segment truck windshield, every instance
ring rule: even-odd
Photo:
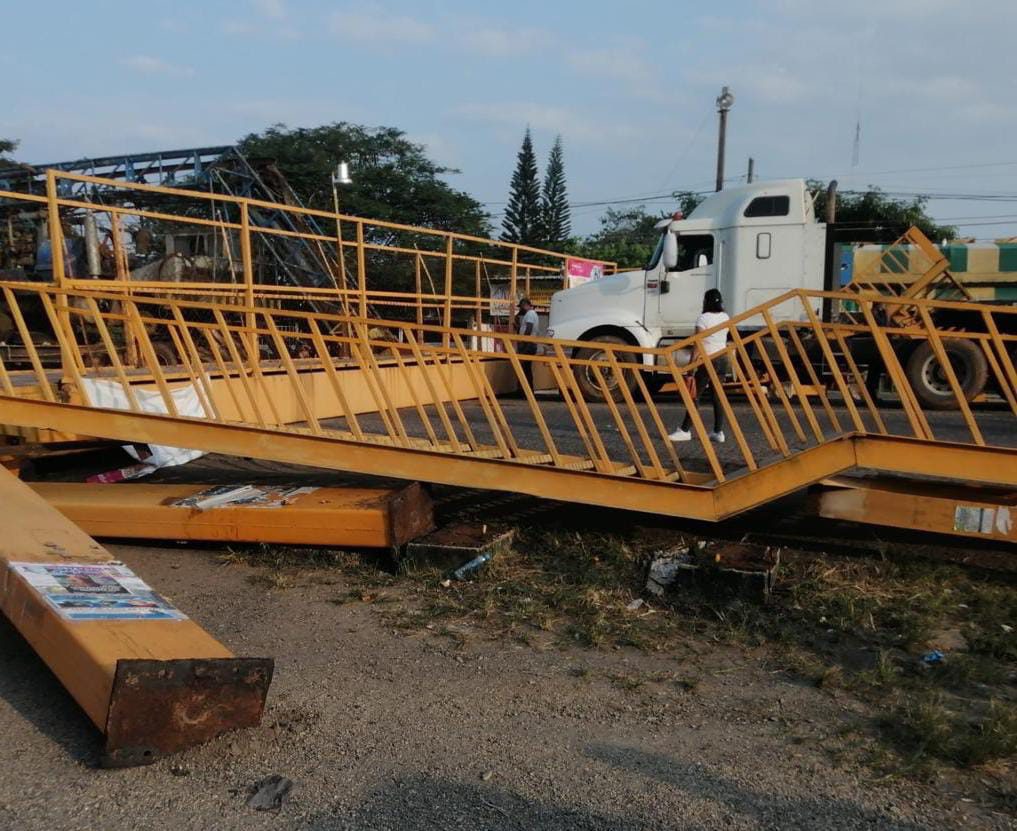
[[[660,261],[663,250],[665,237],[668,232],[666,229],[662,234],[650,259],[645,268],[648,271],[656,268]]]

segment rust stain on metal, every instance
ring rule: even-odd
[[[260,722],[273,672],[273,660],[260,658],[225,658],[221,659],[184,659],[165,661],[141,659],[126,659],[118,661],[110,704],[106,732],[106,744],[102,762],[104,767],[125,767],[151,763],[161,757],[207,741],[229,730],[257,726]]]

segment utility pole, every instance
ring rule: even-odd
[[[747,183],[752,183],[754,179],[754,158],[750,157],[748,159]]]
[[[734,102],[734,96],[725,85],[716,100],[719,116],[716,191],[723,190],[727,114]]]

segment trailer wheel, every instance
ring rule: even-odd
[[[940,410],[955,409],[958,405],[946,374],[929,342],[925,341],[918,346],[908,360],[906,367],[907,378],[920,402],[929,409]],[[965,400],[970,401],[983,391],[987,381],[988,369],[984,356],[973,341],[955,339],[943,340],[943,347],[950,362]]]
[[[575,379],[586,401],[606,401],[604,393],[592,366],[576,365],[573,370]],[[578,349],[574,356],[580,360],[607,361],[606,349],[595,344],[631,345],[622,338],[612,335],[599,335],[591,340],[591,346]],[[619,383],[625,383],[631,392],[635,383],[631,373],[623,373],[624,378],[619,378],[608,366],[599,370],[608,393],[615,402],[624,400]],[[620,363],[634,363],[638,356],[632,353],[616,352],[616,360]]]

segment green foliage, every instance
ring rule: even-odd
[[[910,200],[894,198],[886,195],[879,188],[869,187],[865,192],[842,192],[837,195],[836,222],[843,231],[844,241],[869,242],[892,242],[911,226],[916,226],[934,241],[954,238],[957,233],[957,227],[937,224],[926,212],[927,198],[919,196]],[[809,188],[816,191],[815,210],[818,218],[825,218],[827,197],[825,184],[809,179]]]
[[[620,268],[639,268],[648,262],[659,239],[661,232],[654,227],[666,214],[648,214],[644,205],[625,209],[608,208],[601,220],[601,230],[586,238],[574,241],[569,247],[581,256],[618,263]]]
[[[331,175],[340,161],[349,161],[353,184],[343,187],[341,209],[346,213],[383,220],[484,236],[490,233],[488,218],[479,203],[466,193],[452,188],[439,177],[459,171],[440,166],[427,157],[424,147],[409,140],[403,131],[390,127],[373,128],[342,122],[311,128],[289,128],[279,123],[258,134],[251,133],[240,142],[239,148],[250,160],[271,159],[286,178],[298,196],[312,208],[332,210]]]
[[[678,208],[686,218],[703,202],[705,198],[702,194],[691,191],[680,191],[674,193],[673,196],[677,203]]]
[[[562,140],[560,134],[556,139],[549,156],[543,186],[541,209],[542,215],[542,234],[546,245],[555,249],[561,248],[571,236],[571,222],[565,178]]]
[[[0,159],[6,161],[10,161],[5,154],[12,152],[17,148],[19,142],[15,140],[5,139],[0,139]]]
[[[502,239],[511,242],[537,246],[542,243],[541,201],[536,158],[533,148],[530,129],[527,127],[517,158],[517,164],[511,180],[509,198],[504,217]]]

